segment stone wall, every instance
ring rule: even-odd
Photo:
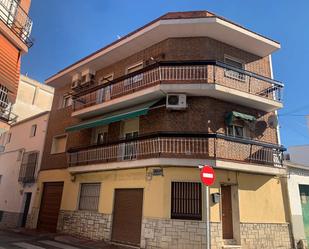
[[[67,211],[61,210],[59,215],[58,222],[57,230],[64,233],[81,237],[88,238],[94,240],[102,240],[109,241],[111,238],[111,223],[112,219],[111,215],[99,213],[94,211]]]
[[[36,229],[37,227],[38,218],[39,214],[39,208],[37,208],[33,207],[31,211],[28,215],[26,224],[26,228],[31,229]]]
[[[200,249],[205,248],[206,242],[206,223],[202,221],[192,221],[165,219],[154,219],[144,218],[142,226],[142,237],[141,246],[142,248],[153,249],[165,248],[172,249],[193,249],[191,248]],[[221,223],[211,223],[211,249],[217,249],[222,248],[222,234]]]
[[[2,217],[0,220],[0,228],[15,228],[20,226],[22,221],[22,218],[23,214],[21,213],[12,212],[2,211],[3,212]]]
[[[269,224],[261,223],[263,224],[249,223],[241,223],[240,226],[241,239],[241,243],[242,249],[250,249],[273,248],[288,249],[292,248],[292,240],[290,226],[287,224]]]

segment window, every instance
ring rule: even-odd
[[[2,175],[0,175],[0,185],[2,180]]]
[[[109,86],[111,85],[100,88],[97,92],[97,104],[102,103],[108,100],[110,100],[111,96],[111,92],[112,86]],[[105,84],[111,82],[113,79],[114,74],[109,74],[111,75],[108,75],[101,77],[99,81],[99,85]]]
[[[139,63],[133,65],[127,68],[127,72],[125,73],[129,74],[139,70],[143,68],[143,62],[139,62]]]
[[[108,125],[105,126],[97,127],[93,129],[92,134],[92,143],[95,144],[103,144],[107,142],[108,136]]]
[[[4,86],[0,84],[0,106],[1,108],[5,108],[7,107],[9,103],[8,96],[8,89]]]
[[[237,125],[233,124],[235,125],[231,125],[227,126],[227,134],[230,136],[239,137],[243,137],[247,136],[245,134],[245,130],[243,126]]]
[[[72,97],[71,95],[67,95],[67,94],[63,96],[62,107],[63,108],[64,108],[68,107],[72,105]]]
[[[201,184],[194,182],[172,182],[171,191],[171,219],[181,219],[202,220],[202,197]]]
[[[102,132],[97,134],[96,144],[103,144],[107,142],[107,134],[109,133],[105,132]]]
[[[113,74],[106,75],[100,78],[99,83],[99,84],[103,84],[111,82],[113,80],[114,74],[112,73]]]
[[[143,80],[143,73],[139,73],[141,74],[138,74],[125,80],[124,85],[125,83],[125,86],[131,85],[141,81]],[[143,62],[140,62],[127,68],[126,73],[127,74],[129,74],[137,71],[143,68]]]
[[[19,182],[26,183],[30,183],[34,182],[35,178],[35,172],[37,164],[39,152],[35,151],[36,152],[26,152],[23,154],[22,161],[19,174]]]
[[[51,154],[64,153],[66,149],[66,147],[67,135],[59,135],[61,136],[57,136],[53,138],[52,146],[51,150]]]
[[[228,77],[241,81],[245,81],[246,79],[246,75],[238,71],[237,70],[237,69],[244,70],[245,68],[245,64],[240,60],[229,56],[225,56],[224,61],[227,64],[235,68],[236,68],[236,70],[226,69],[225,72],[225,76]]]
[[[100,188],[101,184],[99,183],[85,183],[81,184],[79,203],[79,209],[82,210],[98,210],[99,199],[100,193]]]
[[[31,126],[31,128],[30,137],[34,137],[36,134],[37,129],[37,125],[35,124]]]
[[[10,133],[8,133],[7,138],[6,144],[10,143],[11,141],[12,134]]]

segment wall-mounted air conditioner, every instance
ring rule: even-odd
[[[178,110],[183,110],[187,108],[186,94],[168,94],[166,100],[166,105],[167,109]]]
[[[81,75],[79,74],[74,74],[72,77],[72,79],[71,88],[74,89],[78,88],[80,85],[81,79]]]
[[[94,81],[95,71],[90,69],[88,69],[84,70],[81,74],[81,83],[80,81],[81,86],[84,86],[89,85],[93,83],[94,83]]]

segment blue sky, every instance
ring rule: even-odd
[[[208,10],[227,18],[257,32],[281,42],[282,48],[273,55],[274,74],[276,79],[285,82],[284,97],[285,108],[279,112],[280,119],[282,143],[286,146],[302,144],[309,144],[309,131],[306,125],[304,114],[309,114],[309,79],[308,75],[309,67],[309,17],[308,13],[309,7],[309,0],[303,0],[294,1],[288,0],[185,0],[92,0],[85,1],[78,0],[32,0],[30,15],[34,22],[32,35],[35,40],[35,44],[23,58],[22,63],[22,73],[27,73],[31,77],[43,82],[48,77],[81,58],[117,39],[118,35],[122,36],[169,11]]]

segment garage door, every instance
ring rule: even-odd
[[[57,182],[55,183],[44,183],[44,186],[40,210],[38,222],[38,229],[51,232],[56,232],[57,226],[58,217],[61,203],[63,188],[63,182]]]
[[[141,232],[142,215],[143,199],[143,189],[115,189],[114,212],[113,220],[112,237],[112,241],[132,245],[140,246]]]

